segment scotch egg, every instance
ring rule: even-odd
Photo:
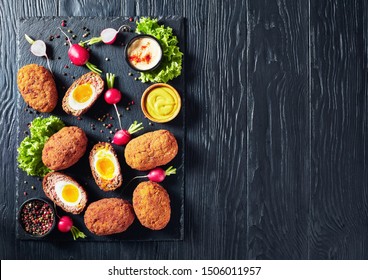
[[[77,181],[70,177],[60,172],[50,172],[44,177],[43,182],[43,189],[47,197],[53,201],[56,205],[60,207],[65,211],[74,214],[78,214],[83,211],[86,205],[87,201],[87,196],[86,192],[83,188]]]
[[[102,191],[109,191],[114,190],[121,186],[122,182],[122,178],[120,165],[115,151],[111,144],[104,142],[100,142],[93,147],[90,153],[89,160],[92,174],[96,183]]]
[[[63,110],[67,113],[75,116],[79,116],[87,112],[90,107],[95,103],[98,98],[102,93],[104,88],[104,82],[102,78],[97,74],[93,72],[88,73],[83,75],[73,83],[67,91],[63,99],[62,104]]]

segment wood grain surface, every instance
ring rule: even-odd
[[[1,33],[0,50],[2,70],[0,76],[2,95],[0,111],[1,136],[0,239],[0,258],[6,259],[368,259],[367,182],[368,155],[367,150],[367,64],[368,4],[363,0],[329,0],[287,1],[283,0],[185,1],[154,0],[144,1],[92,1],[62,0],[36,1],[2,1],[0,7],[0,23]],[[16,67],[16,18],[22,16],[51,16],[89,16],[180,15],[186,18],[185,78],[186,82],[186,111],[185,240],[177,242],[131,242],[93,244],[66,242],[62,243],[15,241],[15,200],[14,179],[16,167],[15,140],[16,130],[15,99],[18,93],[15,85]]]

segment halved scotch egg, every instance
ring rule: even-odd
[[[123,180],[122,177],[120,165],[115,151],[111,144],[104,142],[100,142],[93,147],[90,153],[89,160],[92,174],[97,185],[104,191],[111,191],[116,189],[121,186]]]
[[[88,73],[83,75],[73,83],[67,91],[63,99],[62,104],[63,110],[67,113],[75,116],[79,116],[83,114],[94,104],[97,99],[102,93],[104,89],[104,82],[102,78],[97,74],[93,72]]]
[[[86,205],[87,201],[87,196],[86,192],[83,188],[77,181],[70,177],[60,172],[49,172],[43,179],[43,189],[47,197],[53,201],[57,205],[65,211],[73,214],[77,214],[81,213],[84,209]]]

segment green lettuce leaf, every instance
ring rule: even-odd
[[[182,60],[183,54],[180,50],[178,46],[178,41],[177,37],[173,33],[172,28],[161,25],[158,24],[158,19],[152,19],[148,17],[142,17],[137,24],[136,33],[141,34],[146,34],[154,36],[160,43],[163,50],[163,59],[159,67],[152,71],[146,72],[142,72],[139,79],[143,82],[154,82],[158,83],[160,82],[165,83],[177,77],[181,74],[182,66]]]
[[[51,171],[43,164],[42,159],[42,151],[45,143],[49,138],[52,135],[58,131],[66,125],[58,118],[54,116],[49,116],[51,117],[45,118],[39,117],[33,120],[30,127],[30,136],[25,137],[25,138],[21,143],[18,149],[18,155],[17,159],[19,168],[25,171],[28,175],[33,176],[38,176],[42,177]]]

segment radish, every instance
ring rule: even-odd
[[[109,104],[113,104],[117,115],[120,127],[121,130],[122,128],[121,122],[120,118],[120,115],[117,108],[116,104],[119,102],[120,102],[122,96],[121,92],[117,89],[113,87],[114,85],[115,78],[115,74],[110,73],[106,73],[106,78],[108,89],[105,93],[104,96],[105,101]]]
[[[73,225],[73,220],[68,216],[62,216],[59,221],[58,224],[58,228],[60,232],[67,232],[71,231],[74,240],[76,240],[78,238],[84,238],[87,236],[82,232],[79,229]]]
[[[36,56],[41,57],[45,56],[47,60],[47,64],[50,71],[52,73],[51,67],[50,66],[49,59],[47,55],[46,46],[45,42],[41,40],[34,40],[31,38],[26,34],[25,33],[25,38],[31,45],[30,51]]]
[[[102,42],[109,45],[114,43],[117,37],[117,35],[120,31],[122,28],[126,28],[130,29],[130,27],[126,25],[122,25],[118,30],[116,30],[113,28],[107,28],[101,31],[103,32],[100,33],[100,37],[94,37],[84,42],[85,43],[89,45],[92,45],[96,43]]]
[[[116,144],[117,145],[123,145],[127,144],[130,140],[131,139],[131,135],[137,132],[142,129],[143,129],[142,124],[135,121],[131,125],[128,130],[122,129],[122,126],[119,113],[116,104],[120,101],[122,96],[121,92],[117,89],[112,86],[114,86],[115,74],[110,73],[106,73],[106,78],[108,89],[105,93],[104,96],[105,101],[109,104],[110,104],[114,105],[115,111],[116,111],[120,127],[120,131],[119,129],[114,135],[112,143]]]
[[[116,132],[113,138],[112,144],[113,143],[117,145],[126,145],[131,139],[131,135],[143,129],[142,124],[143,123],[139,123],[136,121],[135,120],[128,129],[129,130],[122,129]]]
[[[175,174],[176,174],[176,168],[175,168],[172,166],[171,165],[168,169],[164,170],[163,169],[158,167],[153,169],[145,176],[141,176],[140,178],[142,178],[147,177],[150,181],[157,182],[161,182],[166,178],[164,177],[169,176]]]
[[[175,168],[172,166],[171,165],[168,169],[164,170],[162,168],[158,167],[151,170],[147,175],[143,176],[137,176],[133,178],[128,182],[127,187],[128,187],[133,180],[140,178],[147,178],[151,181],[156,182],[158,183],[163,181],[166,177],[171,175],[176,174],[176,168]]]
[[[81,66],[86,65],[88,69],[89,69],[99,75],[103,72],[101,70],[97,68],[98,67],[89,62],[90,54],[88,50],[83,45],[77,44],[72,44],[72,43],[69,38],[61,28],[59,28],[61,31],[66,37],[69,43],[70,48],[69,46],[68,55],[70,60],[73,64],[77,66]]]

